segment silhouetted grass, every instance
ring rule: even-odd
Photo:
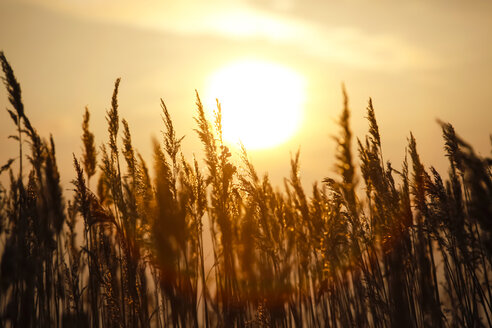
[[[4,54],[0,53],[5,82],[11,107],[8,111],[17,129],[14,139],[19,143],[19,153],[0,168],[0,174],[10,174],[10,186],[0,188],[0,237],[2,241],[0,272],[0,322],[2,326],[23,327],[55,326],[154,327],[271,327],[313,326],[318,327],[479,327],[492,325],[492,296],[490,276],[492,261],[492,159],[477,155],[471,146],[458,137],[450,123],[441,123],[449,169],[447,179],[421,162],[414,136],[410,134],[404,162],[397,168],[384,160],[380,133],[372,100],[368,102],[367,115],[370,130],[363,140],[357,140],[358,159],[353,153],[349,103],[345,90],[336,151],[337,176],[324,178],[321,183],[315,183],[309,197],[301,184],[299,152],[291,160],[291,175],[285,179],[283,192],[273,187],[267,175],[259,177],[243,146],[240,163],[231,163],[231,153],[222,140],[221,108],[218,102],[214,123],[209,122],[197,92],[196,131],[204,147],[204,165],[195,159],[188,161],[181,153],[181,140],[174,128],[170,113],[162,100],[163,141],[154,140],[153,175],[132,143],[130,124],[118,114],[118,78],[115,83],[110,109],[107,113],[108,139],[97,152],[90,126],[90,113],[86,107],[82,122],[82,154],[74,157],[75,174],[72,199],[65,202],[60,186],[54,140],[44,140],[30,124],[23,107],[20,87]],[[213,254],[212,265],[208,265],[204,255],[209,248]],[[19,172],[11,171],[13,161],[18,161]],[[90,188],[90,179],[97,177],[96,188]],[[210,234],[211,245],[206,245],[206,234]],[[27,153],[23,146],[24,140],[30,145]]]

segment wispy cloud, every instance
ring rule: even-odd
[[[205,1],[192,0],[170,1],[151,0],[143,2],[138,2],[127,0],[107,0],[103,1],[87,0],[27,0],[60,12],[86,18],[159,30],[182,35],[209,35],[227,38],[260,39],[296,47],[309,54],[331,62],[348,65],[356,68],[386,70],[399,70],[434,67],[437,62],[430,53],[392,34],[371,34],[351,26],[335,26],[316,24],[292,17],[283,16],[267,10],[261,10],[243,1],[227,1],[223,0]]]

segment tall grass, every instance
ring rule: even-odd
[[[353,152],[349,102],[345,91],[336,151],[336,173],[305,191],[301,182],[299,152],[291,160],[291,174],[285,181],[283,191],[273,187],[267,175],[259,177],[243,146],[240,163],[232,163],[230,151],[222,140],[221,108],[218,102],[214,122],[209,122],[197,92],[196,131],[203,145],[204,160],[187,160],[181,153],[181,140],[166,106],[162,100],[163,140],[154,140],[153,174],[132,143],[130,124],[118,114],[119,78],[115,82],[110,108],[107,112],[108,138],[97,150],[90,126],[90,111],[85,108],[82,121],[82,153],[73,155],[74,173],[72,199],[65,201],[60,184],[54,140],[42,138],[31,124],[23,107],[20,86],[4,54],[0,54],[10,107],[8,111],[18,133],[11,138],[19,143],[19,153],[0,168],[0,174],[10,174],[10,186],[0,187],[0,237],[2,244],[0,270],[0,322],[2,326],[23,327],[53,326],[156,327],[298,327],[302,326],[325,327],[479,327],[492,325],[492,189],[491,158],[480,157],[455,132],[451,124],[441,123],[450,172],[444,178],[432,167],[426,167],[420,160],[416,139],[410,134],[404,160],[397,168],[384,160],[380,134],[372,99],[367,106],[368,134],[357,141],[357,156]],[[204,257],[209,249],[213,255],[211,266]],[[18,172],[11,165],[17,161]]]

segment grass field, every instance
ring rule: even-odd
[[[291,173],[281,188],[272,185],[267,176],[259,177],[244,148],[240,163],[231,162],[231,152],[222,142],[220,110],[213,123],[208,121],[198,93],[196,97],[196,131],[203,145],[204,161],[184,158],[180,150],[181,135],[174,128],[170,113],[162,101],[163,139],[154,141],[154,156],[150,161],[141,157],[132,143],[129,125],[118,113],[118,79],[115,83],[110,108],[106,114],[108,129],[107,143],[95,146],[88,109],[82,115],[81,144],[74,145],[72,194],[66,197],[59,182],[54,139],[40,136],[30,122],[22,103],[20,86],[5,56],[0,53],[3,75],[10,103],[8,110],[18,133],[10,138],[19,143],[18,152],[0,169],[1,175],[10,175],[10,185],[0,187],[0,326],[25,327],[302,327],[492,327],[492,158],[483,158],[455,133],[452,124],[442,123],[443,140],[426,141],[443,143],[449,162],[449,171],[443,176],[420,161],[416,139],[410,134],[404,162],[400,163],[385,162],[374,108],[370,99],[367,108],[368,132],[365,138],[354,140],[350,127],[350,112],[346,93],[340,117],[336,152],[337,176],[324,177],[308,191],[302,188],[298,153],[291,160]],[[204,254],[210,251],[214,258],[207,260]]]

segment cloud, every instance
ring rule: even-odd
[[[233,1],[217,0],[210,1],[188,0],[173,1],[151,0],[139,2],[128,0],[26,0],[29,2],[44,6],[64,14],[75,15],[83,18],[158,30],[181,35],[207,35],[238,39],[259,39],[299,48],[306,53],[334,63],[348,65],[355,68],[385,70],[399,70],[434,67],[437,62],[430,53],[407,42],[400,37],[390,34],[370,34],[351,26],[333,26],[308,22],[291,16],[287,17],[268,10],[263,10],[246,1],[238,0]]]

